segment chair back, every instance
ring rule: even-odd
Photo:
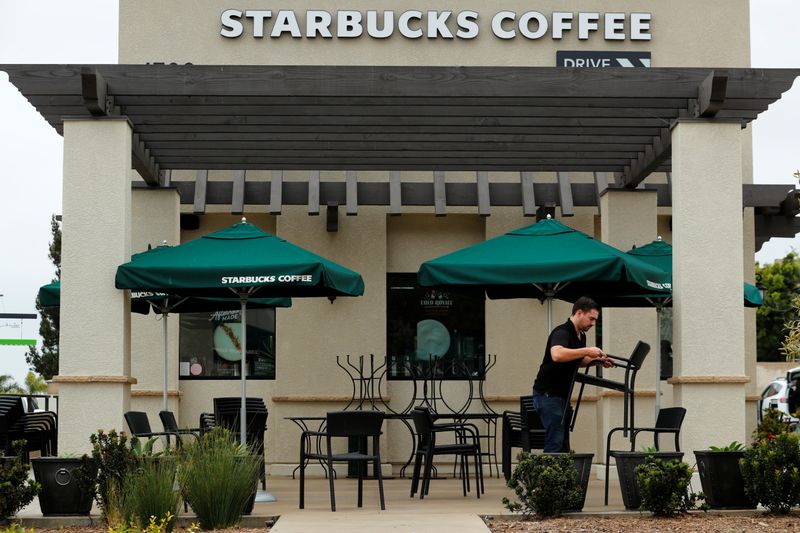
[[[135,411],[128,411],[123,415],[131,432],[135,437],[143,434],[152,433],[147,414],[145,412]]]
[[[349,411],[336,411],[327,413],[326,428],[326,433],[333,437],[352,437],[375,436],[380,435],[385,413],[381,411],[365,410],[353,410]]]
[[[175,417],[173,412],[165,410],[159,411],[159,417],[162,423],[163,428],[165,432],[178,432],[179,428]]]
[[[433,429],[434,425],[434,421],[430,410],[426,407],[415,407],[411,412],[412,419],[415,429],[415,433],[423,438],[429,435]]]
[[[671,430],[680,430],[683,421],[686,414],[686,409],[682,407],[673,407],[667,408],[660,409],[656,421],[656,430],[660,429]]]
[[[629,364],[637,370],[641,368],[645,358],[648,354],[650,350],[650,345],[645,342],[640,340],[637,343],[629,359]]]

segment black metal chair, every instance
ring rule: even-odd
[[[331,507],[332,512],[336,510],[334,486],[333,462],[358,463],[358,507],[363,507],[363,480],[368,464],[372,461],[378,482],[381,511],[385,509],[384,494],[380,452],[380,435],[385,413],[371,410],[327,412],[325,431],[305,431],[301,433],[300,450],[300,481],[299,508],[304,509],[305,469],[309,459],[323,460],[327,462]],[[333,451],[333,438],[356,439],[360,445],[358,450],[339,453]],[[326,443],[325,453],[312,451],[312,437],[323,437]],[[368,452],[367,441],[370,436],[372,440],[372,452]]]
[[[654,427],[627,428],[631,433],[630,444],[630,450],[624,451],[635,451],[636,441],[637,436],[641,433],[652,433],[656,450],[661,451],[659,444],[659,435],[664,434],[669,434],[674,435],[674,443],[675,451],[680,451],[679,440],[680,431],[686,413],[686,409],[682,407],[660,408]],[[616,457],[616,452],[621,450],[611,450],[611,441],[614,433],[627,429],[623,427],[615,427],[608,432],[606,446],[605,477],[605,505],[608,505],[609,477],[609,469],[610,457]]]
[[[178,436],[178,446],[182,445],[182,436],[186,435],[190,435],[199,441],[200,439],[201,428],[179,428],[175,417],[174,412],[163,410],[159,412],[159,417],[161,421],[164,432],[174,434]]]
[[[418,440],[415,455],[415,463],[411,481],[410,497],[414,496],[419,488],[420,500],[428,493],[432,474],[434,455],[454,455],[460,459],[463,496],[470,490],[468,458],[473,457],[476,474],[476,488],[477,498],[484,491],[480,444],[477,428],[473,425],[460,422],[443,424],[436,424],[430,410],[426,407],[415,407],[411,414]],[[454,443],[437,444],[437,435],[448,433],[453,435]],[[423,458],[425,463],[422,478],[422,486],[419,487],[420,473]]]
[[[246,416],[246,443],[253,447],[255,452],[263,457],[264,453],[264,438],[267,427],[268,411],[262,398],[256,397],[248,397],[245,402]],[[221,426],[229,429],[236,439],[240,438],[240,429],[241,397],[214,398],[214,422],[216,426]],[[260,477],[263,489],[266,490],[265,464],[262,459]]]
[[[623,381],[618,381],[605,378],[600,376],[589,374],[590,367],[586,367],[585,372],[576,372],[574,383],[580,383],[580,388],[570,427],[570,431],[574,427],[583,392],[586,385],[593,385],[599,387],[623,392],[623,434],[627,437],[628,431],[634,426],[634,393],[636,376],[650,350],[650,345],[642,341],[638,341],[630,357],[626,358],[607,354],[608,358],[612,360],[614,366],[624,370]]]
[[[533,406],[532,396],[520,396],[520,412],[508,411],[503,411],[502,442],[502,471],[507,482],[511,475],[511,448],[520,448],[524,451],[529,452],[533,449],[544,449],[545,430]]]
[[[147,413],[138,411],[129,411],[123,414],[132,435],[136,437],[143,437],[147,438],[165,436],[168,448],[171,443],[170,439],[174,437],[176,441],[176,446],[180,441],[180,435],[176,433],[167,431],[159,432],[154,432],[150,425]]]

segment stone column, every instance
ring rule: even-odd
[[[670,381],[674,386],[675,403],[688,409],[681,434],[682,449],[688,453],[688,462],[692,463],[691,450],[745,440],[745,385],[749,380],[745,375],[744,313],[742,303],[743,263],[742,178],[742,131],[739,123],[720,120],[680,120],[672,130],[673,206],[674,377]]]
[[[130,259],[131,167],[132,130],[126,118],[98,119],[64,119],[63,224],[60,347],[59,375],[53,380],[59,383],[59,452],[78,453],[90,450],[89,436],[99,428],[125,430],[123,413],[129,409],[130,385],[136,381],[130,377],[130,301],[128,293],[114,288],[114,279],[117,266]]]
[[[628,357],[638,340],[642,340],[650,344],[651,350],[636,378],[635,413],[635,425],[643,427],[652,427],[655,419],[656,350],[658,341],[655,310],[651,307],[637,308],[606,308],[602,310],[603,348],[607,353]],[[600,197],[601,219],[601,240],[623,251],[652,242],[657,238],[657,193],[653,190],[607,189]],[[601,397],[601,414],[598,418],[598,451],[600,460],[604,461],[606,435],[611,428],[623,426],[623,393],[600,388],[598,392]],[[604,376],[621,381],[625,378],[620,369],[604,369]],[[617,437],[612,443],[612,449],[625,449],[625,439],[619,431]],[[641,444],[648,445],[653,444],[645,440]]]
[[[154,430],[160,427],[158,412],[163,409],[164,347],[163,315],[151,313],[147,315],[131,314],[131,375],[139,382],[131,388],[132,409],[147,412]],[[176,189],[170,188],[149,189],[132,190],[132,253],[144,252],[149,245],[155,247],[165,241],[172,246],[180,244],[180,197]],[[180,314],[169,314],[167,322],[168,356],[168,408],[178,416],[179,381],[178,348]]]

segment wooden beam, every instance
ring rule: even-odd
[[[529,217],[536,215],[536,201],[535,192],[532,174],[531,172],[520,172],[521,192],[522,198],[523,216]]]
[[[232,192],[231,213],[234,214],[239,215],[244,213],[245,192],[246,174],[246,170],[238,170],[234,172]]]
[[[390,171],[389,180],[389,193],[390,201],[389,214],[393,216],[398,216],[402,214],[402,198],[401,175],[400,171],[395,170]]]
[[[663,128],[659,136],[653,137],[652,144],[645,146],[645,150],[636,159],[632,159],[623,172],[620,179],[620,185],[627,188],[635,188],[651,173],[655,171],[667,160],[671,157],[671,132],[669,128]]]
[[[558,172],[557,174],[559,197],[559,201],[561,208],[561,215],[564,217],[574,216],[575,215],[571,181],[567,172]]]
[[[107,85],[102,75],[96,70],[85,67],[81,69],[81,87],[83,104],[92,116],[105,116],[108,114],[106,106]]]
[[[204,214],[206,207],[206,194],[208,179],[208,170],[196,170],[193,208],[193,214]]]
[[[320,212],[320,170],[312,170],[309,176],[308,189],[308,201],[307,199],[308,213],[311,216],[318,216]]]
[[[138,133],[134,133],[132,139],[132,166],[149,186],[159,186],[163,185],[161,178],[159,165],[155,162],[155,158],[151,155],[149,150],[141,139]]]
[[[333,201],[330,202],[327,202],[326,211],[326,232],[338,232],[338,203]]]
[[[698,99],[697,116],[707,118],[715,117],[723,107],[725,103],[728,81],[728,75],[726,70],[716,70],[710,72],[704,80],[700,83],[698,90]]]
[[[491,205],[488,172],[484,171],[478,171],[476,175],[476,181],[478,201],[478,214],[483,217],[491,215]]]
[[[607,173],[603,172],[594,172],[593,175],[595,186],[597,206],[598,215],[601,215],[600,202],[600,198],[602,194],[608,187],[608,177]]]
[[[353,216],[357,215],[358,201],[358,191],[357,172],[349,170],[346,173],[346,216]]]
[[[438,171],[434,171],[434,206],[435,216],[446,216],[447,212],[447,207],[446,184],[444,171],[436,170]]]
[[[274,170],[271,172],[270,189],[270,203],[269,212],[273,215],[280,215],[282,210],[282,201],[283,170]]]

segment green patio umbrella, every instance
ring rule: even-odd
[[[672,290],[668,294],[656,293],[646,293],[630,296],[611,296],[600,299],[600,303],[605,307],[655,307],[657,316],[656,355],[656,395],[655,408],[657,417],[660,407],[660,390],[661,358],[660,325],[663,308],[672,306]],[[657,267],[669,275],[669,285],[671,289],[673,247],[659,236],[656,240],[640,247],[635,246],[626,253]],[[743,303],[745,307],[758,307],[763,303],[763,299],[758,289],[753,285],[745,282],[743,286]]]
[[[231,310],[240,308],[240,302],[238,298],[207,298],[176,296],[163,293],[141,291],[131,293],[131,311],[141,314],[147,314],[152,306],[153,311],[162,315],[163,324],[164,358],[163,393],[163,409],[168,410],[168,336],[168,314],[173,313],[219,311]],[[37,299],[42,307],[60,307],[60,280],[41,286],[38,292]],[[250,306],[257,308],[291,307],[291,298],[258,298],[250,300]]]
[[[640,293],[644,291],[668,294],[668,277],[660,269],[549,218],[423,263],[418,272],[419,283],[424,286],[441,286],[468,285],[484,288],[489,298],[537,298],[548,303],[548,332],[552,330],[552,298],[573,301],[585,294],[597,298],[609,295]]]
[[[260,229],[243,218],[241,223],[174,247],[161,247],[133,256],[131,261],[118,267],[115,282],[116,288],[205,297],[238,297],[241,305],[242,323],[246,323],[247,301],[254,297],[271,297],[358,296],[363,294],[364,284],[359,274]],[[245,402],[246,398],[246,328],[242,328],[241,349],[242,353],[240,431],[241,442],[245,444],[246,434]]]

